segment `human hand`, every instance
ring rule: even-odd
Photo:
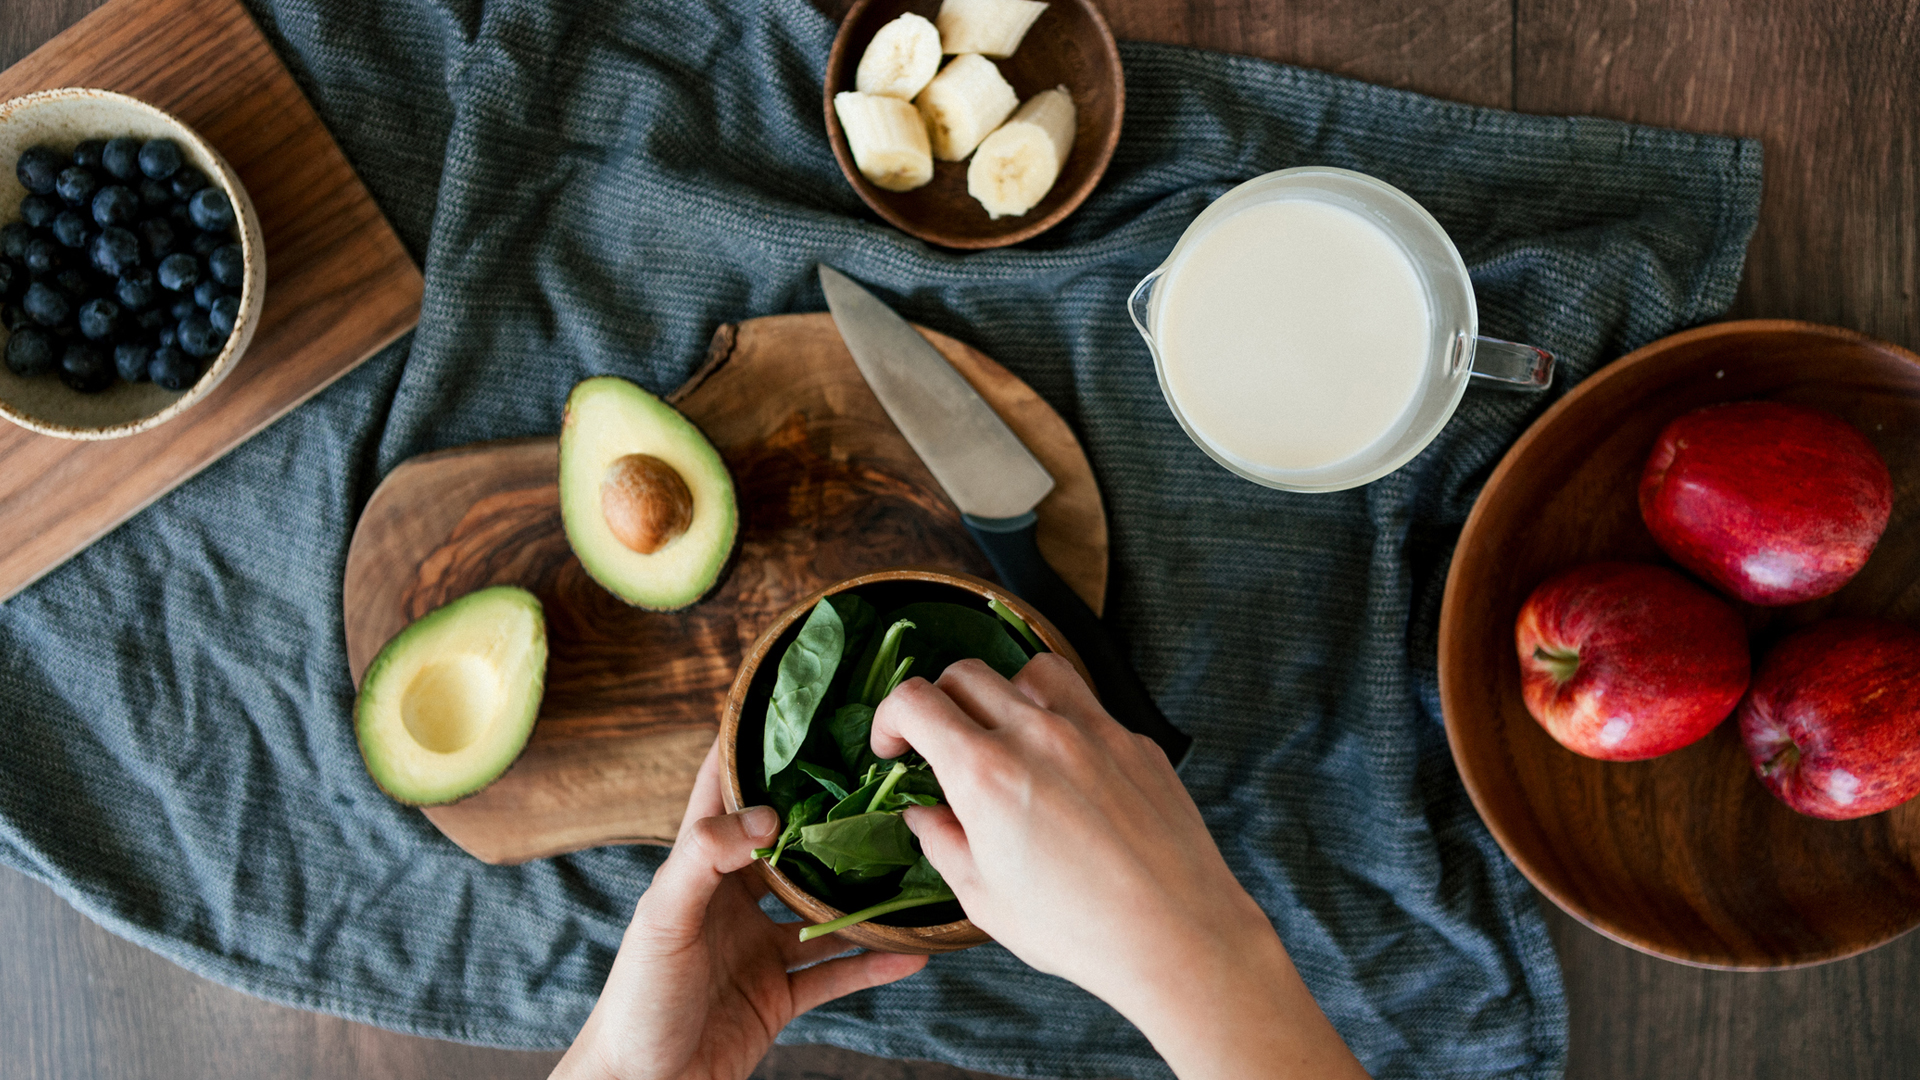
[[[925,966],[926,957],[878,953],[828,960],[848,947],[833,936],[799,943],[796,923],[776,924],[757,907],[766,886],[746,871],[755,849],[772,843],[780,823],[771,807],[751,807],[729,815],[722,811],[718,742],[703,764],[672,851],[640,899],[599,1000],[569,1051],[552,1074],[555,1080],[744,1080],[788,1022],[815,1006],[856,991],[902,979]]]
[[[1067,661],[1042,653],[1009,682],[977,660],[954,664],[934,683],[909,680],[879,706],[872,731],[872,750],[887,759],[913,749],[929,760],[948,805],[907,809],[908,824],[972,921],[1027,963],[1095,993],[1137,1024],[1181,1077],[1365,1076],[1314,1002],[1266,917],[1228,868],[1194,803],[1159,746],[1115,723]]]

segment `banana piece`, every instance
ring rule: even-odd
[[[1016,108],[1019,99],[993,62],[978,54],[964,54],[946,64],[914,101],[926,124],[934,157],[948,161],[961,161]]]
[[[927,183],[934,173],[926,127],[920,114],[910,102],[897,97],[843,91],[834,96],[835,110],[859,171],[875,185],[891,191],[908,191]]]
[[[950,54],[976,53],[995,58],[1007,58],[1015,52],[1028,29],[1046,8],[1048,4],[1031,0],[945,0],[935,19],[943,51]]]
[[[1004,124],[982,141],[967,169],[968,191],[987,210],[991,218],[1023,215],[1041,200],[1053,186],[1072,147],[1076,130],[1076,109],[1065,85],[1034,95]]]
[[[942,54],[940,36],[933,23],[916,14],[906,13],[883,26],[875,35],[863,54],[856,71],[856,92],[910,100],[922,91],[938,70]]]

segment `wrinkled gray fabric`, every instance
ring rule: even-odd
[[[801,0],[555,0],[486,4],[421,0],[256,0],[256,12],[427,273],[419,330],[0,609],[0,854],[114,930],[213,978],[264,996],[408,1031],[504,1046],[561,1046],[584,1019],[657,850],[608,848],[506,869],[478,865],[369,783],[351,736],[338,590],[352,522],[380,477],[412,454],[475,440],[553,432],[567,388],[586,375],[616,372],[662,392],[682,381],[718,322],[823,307],[811,268],[822,259],[871,284],[909,317],[972,342],[1031,382],[1076,428],[1103,486],[1112,526],[1111,615],[1167,714],[1198,740],[1184,776],[1235,871],[1270,914],[1318,999],[1376,1077],[1557,1077],[1564,1057],[1564,1008],[1557,966],[1532,896],[1488,836],[1456,781],[1438,719],[1434,625],[1451,547],[1480,483],[1548,397],[1474,391],[1440,439],[1409,467],[1362,490],[1310,497],[1263,490],[1228,476],[1190,444],[1166,409],[1122,299],[1204,205],[1237,182],[1277,167],[1326,162],[1381,175],[1432,209],[1471,265],[1486,333],[1544,344],[1562,358],[1562,389],[1629,348],[1719,313],[1731,298],[1758,203],[1759,148],[1750,142],[1470,108],[1252,60],[1166,47],[1126,45],[1127,126],[1105,183],[1067,223],[1020,249],[963,255],[930,249],[873,221],[838,174],[823,135],[818,92],[833,25]],[[922,975],[818,1009],[784,1036],[1025,1076],[1166,1076],[1144,1039],[1096,1000],[990,946],[936,959]]]

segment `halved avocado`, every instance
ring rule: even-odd
[[[367,670],[355,706],[355,730],[368,771],[379,786],[396,800],[413,805],[435,805],[454,801],[485,788],[509,768],[525,748],[543,697],[547,659],[547,636],[542,605],[528,590],[510,586],[495,586],[463,596],[414,621],[387,643]]]
[[[569,395],[560,440],[559,490],[564,528],[572,548],[591,577],[625,602],[648,610],[672,611],[693,604],[713,588],[724,571],[736,540],[738,515],[732,478],[719,454],[695,425],[661,399],[618,377],[594,377],[579,383]]]

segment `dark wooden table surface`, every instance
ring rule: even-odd
[[[1287,61],[1467,102],[1539,113],[1583,114],[1761,138],[1766,152],[1764,209],[1732,316],[1790,317],[1843,325],[1920,349],[1920,0],[1199,0],[1101,0],[1118,36],[1200,46]],[[207,982],[102,931],[25,877],[0,869],[0,1078],[220,1078],[543,1077],[558,1055],[482,1050],[392,1033],[261,1002]],[[1920,934],[1851,960],[1776,975],[1703,972],[1649,958],[1602,939],[1548,908],[1571,999],[1571,1078],[1913,1078],[1920,1070]],[[819,1080],[955,1080],[970,1074],[922,1063],[884,1062],[823,1048],[777,1049],[759,1076]],[[95,6],[94,0],[0,0],[0,67],[12,62]]]

